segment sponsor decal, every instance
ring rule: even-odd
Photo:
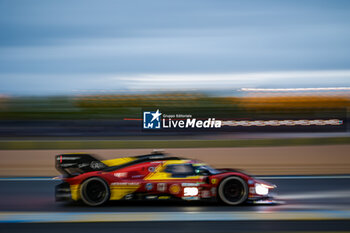
[[[253,184],[255,182],[252,180],[248,180],[248,184]]]
[[[58,158],[56,159],[61,161],[59,162],[62,162],[64,160],[76,160],[81,158],[79,157],[67,157],[61,156]]]
[[[158,198],[157,197],[156,195],[151,195],[144,197],[149,200],[153,200]]]
[[[158,198],[159,200],[163,200],[170,199],[170,196],[159,196]]]
[[[216,184],[218,180],[216,178],[212,178],[214,179],[211,179],[211,183],[214,184]]]
[[[179,193],[181,189],[179,185],[177,184],[172,184],[169,189],[170,193],[174,194],[178,194]]]
[[[127,172],[122,172],[120,173],[114,173],[114,176],[119,178],[123,178],[127,177]]]
[[[165,183],[158,183],[157,186],[157,190],[160,192],[165,192],[167,187],[167,184]]]
[[[211,197],[210,192],[209,190],[202,190],[201,193],[201,197],[204,198],[210,198]]]
[[[83,164],[78,164],[78,168],[82,168],[90,165],[87,163],[81,163]]]
[[[197,183],[182,183],[181,186],[184,187],[194,186],[198,186],[201,184]]]
[[[65,167],[74,166],[75,164],[76,163],[71,163],[69,164],[61,164],[61,167]]]
[[[187,200],[197,200],[201,199],[197,196],[191,196],[189,197],[182,197],[182,199]]]
[[[148,183],[145,185],[145,189],[149,191],[152,190],[153,186],[153,184],[152,183]]]
[[[148,170],[150,172],[154,172],[155,171],[155,167],[149,167]]]
[[[126,200],[131,200],[133,198],[133,194],[128,194],[123,198]]]
[[[111,185],[122,186],[136,186],[141,184],[138,182],[114,182],[112,183],[111,184]]]
[[[212,196],[216,196],[216,188],[214,186],[212,189],[211,187],[211,192]]]
[[[153,112],[143,112],[143,128],[146,129],[160,129],[161,127],[161,121],[160,116],[163,114],[159,112],[159,108],[157,111]]]
[[[95,170],[100,169],[105,167],[106,166],[102,163],[94,161],[93,160],[90,164],[90,167]]]

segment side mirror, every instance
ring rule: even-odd
[[[203,168],[196,168],[195,171],[196,174],[199,175],[206,176],[210,175],[210,173],[207,169]]]

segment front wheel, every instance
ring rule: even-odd
[[[110,191],[108,186],[106,182],[102,179],[97,177],[96,177],[91,178],[86,180],[82,183],[80,192],[82,201],[86,204],[92,206],[98,206],[103,204],[109,200],[110,195]]]
[[[225,179],[221,182],[218,188],[218,192],[220,200],[229,205],[238,205],[246,201],[248,197],[248,186],[246,182],[241,178],[239,177],[233,176]]]

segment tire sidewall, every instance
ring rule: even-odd
[[[225,204],[232,205],[238,205],[243,203],[247,200],[248,196],[248,186],[246,182],[241,177],[235,176],[231,176],[226,178],[219,184],[218,190],[218,194],[220,201],[224,202]],[[242,185],[244,190],[244,194],[240,200],[235,202],[230,202],[232,201],[227,200],[223,193],[223,189],[225,185],[229,180],[234,180],[232,179],[236,180],[240,181],[240,182]]]
[[[105,204],[110,198],[110,190],[108,185],[106,181],[101,178],[97,177],[91,177],[93,178],[89,178],[84,181],[81,186],[80,191],[81,200],[86,204],[90,206],[99,206]],[[86,185],[93,180],[101,182],[105,187],[107,193],[106,194],[105,198],[101,201],[97,203],[93,203],[88,200],[84,195]]]

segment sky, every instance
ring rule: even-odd
[[[174,1],[160,0],[119,1],[115,0],[30,0],[0,0],[0,94],[15,95],[43,95],[70,94],[86,90],[191,89],[219,89],[289,87],[333,87],[350,86],[350,1],[297,0],[293,1],[249,0],[240,1],[228,0],[178,0]]]

